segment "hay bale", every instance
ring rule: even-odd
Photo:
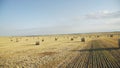
[[[28,39],[25,40],[28,41]]]
[[[17,40],[16,38],[16,42],[19,42],[18,38]]]
[[[42,39],[42,42],[44,42],[44,39]]]
[[[97,39],[98,38],[101,36],[97,35]]]
[[[113,37],[113,35],[110,35],[110,37]]]
[[[57,39],[59,38],[55,38],[55,41],[59,40]]]
[[[118,45],[120,49],[120,39],[118,39]]]
[[[71,38],[71,42],[72,41],[75,39]]]
[[[35,45],[40,45],[40,42],[38,41],[36,41]]]
[[[91,36],[88,37],[91,38]]]
[[[12,39],[9,41],[14,41]]]
[[[85,38],[81,38],[81,42],[85,42]]]

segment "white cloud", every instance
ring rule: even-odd
[[[120,11],[113,12],[105,10],[104,11],[100,11],[93,13],[92,13],[85,15],[85,18],[88,19],[101,19],[114,18],[120,18]]]
[[[115,12],[111,11],[103,10],[105,11],[101,11],[89,13],[85,15],[81,16],[77,16],[73,18],[74,22],[81,24],[81,23],[84,24],[88,25],[92,24],[96,25],[94,24],[99,25],[110,25],[114,26],[112,25],[116,26],[120,26],[120,11],[113,11]]]
[[[46,26],[40,27],[38,26],[34,28],[28,29],[18,30],[16,29],[15,31],[15,29],[10,32],[10,34],[19,35],[35,35],[44,34],[42,35],[47,34],[56,34],[71,33],[75,33],[90,32],[95,32],[114,31],[120,30],[120,11],[113,12],[105,10],[106,11],[101,11],[85,14],[87,15],[79,16],[74,16],[71,18],[72,17],[65,18],[61,18],[57,20],[56,21],[57,25]],[[7,28],[6,30],[8,30]]]
[[[22,32],[22,30],[15,33],[20,33],[20,35],[35,35],[44,34],[42,35],[47,34],[57,34],[72,33],[76,33],[91,32],[97,32],[112,31],[116,31],[120,29],[120,13],[119,11],[115,12],[111,12],[106,10],[107,11],[99,11],[95,13],[91,13],[86,15],[67,18],[61,19],[55,22],[59,24],[58,25],[48,26],[50,27],[46,26],[48,27],[38,27],[31,29],[23,30]]]
[[[109,25],[111,25],[120,26],[120,18],[113,18],[111,19],[105,19],[104,22]]]

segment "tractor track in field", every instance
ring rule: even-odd
[[[114,48],[114,45],[110,44],[108,44],[104,41],[98,40],[92,40],[90,44],[88,46],[81,50],[75,50],[76,53],[76,51],[79,52],[78,55],[73,59],[69,59],[72,61],[68,62],[70,61],[67,62],[66,60],[66,63],[60,65],[58,68],[119,68],[120,66],[120,54],[119,56],[120,52],[120,49],[118,48]]]

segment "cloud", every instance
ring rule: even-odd
[[[4,34],[9,35],[39,35],[52,34],[56,34],[77,33],[90,32],[94,32],[115,31],[120,30],[120,11],[113,12],[109,11],[105,10],[107,11],[101,11],[90,13],[84,14],[86,15],[77,16],[60,18],[55,21],[55,24],[52,25],[52,23],[49,25],[42,26],[38,26],[30,28],[23,28],[19,29],[13,28],[11,26],[11,29],[7,28],[4,28],[0,27],[0,35],[6,35]],[[49,22],[51,22],[50,20]]]
[[[103,21],[108,25],[111,25],[120,26],[120,18],[115,18],[111,19],[107,19]]]
[[[73,18],[73,22],[80,23],[77,25],[81,24],[80,25],[86,24],[84,25],[100,25],[98,26],[103,25],[109,26],[107,25],[111,26],[109,25],[115,26],[119,26],[120,28],[120,11],[113,11],[115,12],[111,11],[104,10],[102,11],[101,11],[89,13],[85,15],[81,16],[77,16]]]
[[[85,16],[86,19],[107,19],[110,18],[108,19],[113,18],[120,18],[120,11],[113,12],[105,10],[103,11],[99,11],[95,13],[91,13],[86,15]]]

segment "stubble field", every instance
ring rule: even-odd
[[[119,32],[117,33],[106,33],[80,34],[62,35],[41,36],[37,36],[21,37],[0,37],[0,68],[119,68],[120,66],[120,51],[118,41],[119,37],[120,39],[120,34]],[[85,41],[80,40],[84,37]],[[37,42],[40,44],[36,45],[36,43]]]

